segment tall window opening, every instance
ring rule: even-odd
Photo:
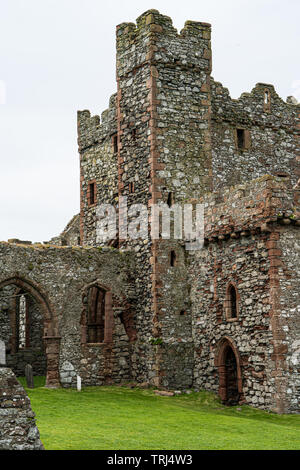
[[[264,110],[266,111],[270,111],[271,101],[270,92],[269,90],[265,90],[264,93]]]
[[[175,266],[176,262],[176,254],[174,250],[172,250],[170,254],[170,266],[173,267]]]
[[[230,306],[231,318],[237,318],[237,301],[236,290],[234,286],[230,286],[229,297],[230,295]]]
[[[112,136],[113,145],[114,153],[118,153],[118,135],[116,134]]]
[[[238,315],[239,311],[238,302],[239,296],[236,288],[234,284],[229,284],[227,288],[225,304],[226,316],[227,320],[231,320],[238,319]]]
[[[236,130],[237,134],[237,145],[239,149],[244,149],[245,147],[245,133],[244,129],[238,129]]]
[[[104,342],[105,332],[105,301],[106,291],[102,289],[97,286],[94,286],[89,289],[87,303],[88,301],[87,324],[87,343],[100,343]]]
[[[170,192],[168,194],[167,203],[170,208],[174,203],[174,193]]]
[[[90,182],[88,186],[88,193],[87,191],[88,203],[90,205],[94,205],[96,202],[96,183],[94,182]]]
[[[19,302],[18,309],[19,313],[18,324],[18,348],[20,349],[24,349],[27,345],[27,307],[26,298],[24,294],[22,294],[18,299],[18,304]]]

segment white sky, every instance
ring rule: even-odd
[[[0,227],[0,239],[17,238],[43,242],[60,233],[74,214],[79,212],[79,160],[77,148],[76,121],[76,110],[90,109],[93,114],[100,114],[108,105],[110,95],[116,91],[115,74],[115,26],[123,22],[135,22],[136,18],[146,10],[154,8],[171,17],[176,28],[181,30],[186,19],[212,23],[213,77],[228,87],[233,98],[239,97],[242,92],[251,90],[257,82],[272,83],[280,96],[284,99],[291,94],[300,99],[299,38],[300,0],[150,0],[112,0],[105,2],[98,0],[0,0]]]

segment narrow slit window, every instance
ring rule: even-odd
[[[176,254],[174,250],[172,250],[170,254],[170,266],[173,267],[175,266],[176,262]]]
[[[118,137],[116,133],[113,137],[113,145],[114,153],[118,153]]]
[[[229,292],[230,302],[230,317],[233,318],[237,318],[237,299],[236,290],[234,286],[230,286]]]
[[[245,147],[245,130],[243,129],[236,129],[237,137],[237,145],[238,149],[244,149]]]
[[[170,208],[174,203],[174,194],[171,192],[168,193],[167,203]]]
[[[270,100],[270,96],[269,91],[266,90],[264,94],[264,102],[265,104],[269,104]]]
[[[96,196],[95,192],[96,190],[96,186],[94,182],[92,183],[90,183],[88,189],[88,197],[89,205],[91,205],[95,204],[96,200]]]
[[[264,110],[266,111],[270,111],[271,101],[270,91],[269,90],[265,90],[264,93]]]
[[[129,184],[129,193],[134,193],[134,184],[135,183],[131,182]]]

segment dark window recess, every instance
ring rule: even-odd
[[[243,129],[236,129],[237,135],[237,145],[239,149],[244,149],[245,147],[245,130]]]
[[[182,316],[186,315],[186,311],[185,310],[181,310],[180,312],[180,316]]]
[[[129,193],[134,193],[134,184],[135,183],[131,182],[129,184]]]
[[[113,136],[113,143],[114,153],[118,153],[118,138],[117,134]]]
[[[237,301],[236,290],[234,286],[231,286],[229,290],[230,306],[230,310],[231,318],[237,318]]]
[[[175,266],[176,262],[176,255],[175,251],[172,250],[170,254],[170,266],[173,267]]]
[[[170,193],[168,193],[167,203],[170,208],[174,203],[174,195],[171,191]]]
[[[90,183],[89,186],[89,201],[90,205],[95,204],[95,183]]]
[[[131,132],[132,138],[135,142],[136,138],[136,129],[135,128],[133,129],[132,130]]]

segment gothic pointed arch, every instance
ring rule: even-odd
[[[112,294],[111,289],[100,281],[96,280],[85,287],[82,294],[82,300],[83,306],[81,318],[81,344],[106,344],[112,342],[113,312],[112,309]]]
[[[219,342],[216,350],[215,363],[218,369],[219,379],[219,394],[223,403],[230,405],[237,404],[241,399],[243,391],[242,388],[242,378],[241,361],[237,346],[231,338],[227,337],[223,337]]]
[[[42,315],[42,339],[44,343],[47,367],[46,370],[46,386],[51,387],[57,387],[60,385],[59,380],[59,356],[60,340],[57,316],[53,313],[53,309],[47,296],[43,291],[40,286],[33,281],[19,276],[13,276],[0,281],[0,290],[8,286],[15,286],[17,289],[17,295],[23,296],[27,295],[36,302]],[[11,323],[12,327],[12,353],[16,353],[18,348],[17,341],[19,341],[19,326],[17,322],[18,320],[13,318]],[[20,313],[16,308],[16,301],[15,303],[15,315]],[[29,345],[27,340],[27,347]]]

